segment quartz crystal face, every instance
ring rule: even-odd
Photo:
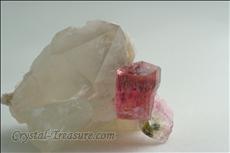
[[[42,131],[49,129],[62,129],[65,131],[92,131],[99,130],[105,126],[107,130],[116,129],[117,125],[114,103],[116,70],[122,66],[131,64],[134,58],[134,52],[131,41],[127,35],[118,24],[102,21],[89,21],[86,25],[78,28],[72,27],[67,28],[57,33],[49,44],[43,50],[38,57],[34,60],[28,73],[26,73],[23,79],[12,93],[2,95],[2,102],[9,106],[11,113],[18,122],[27,124],[29,129],[33,130]],[[62,146],[52,141],[48,140],[39,142],[38,148],[46,150],[52,150]],[[129,124],[124,129],[134,129],[136,124]],[[119,130],[122,129],[123,126],[119,126]],[[32,143],[38,144],[36,141]]]
[[[160,82],[160,69],[159,67],[152,64],[141,61],[141,62],[134,63],[131,65],[122,67],[117,70],[116,87],[116,109],[117,117],[123,119],[138,119],[143,120],[150,119],[154,101],[150,100],[155,98],[156,91]]]

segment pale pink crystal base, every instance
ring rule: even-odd
[[[151,119],[147,121],[140,121],[140,125],[143,132],[148,136],[154,139],[154,143],[163,143],[167,141],[170,134],[171,134],[173,126],[173,112],[169,106],[167,104],[164,99],[163,99],[158,96],[156,96],[155,99],[151,99],[154,101],[154,107],[152,112]]]

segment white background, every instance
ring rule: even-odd
[[[1,2],[1,87],[2,93],[12,91],[17,83],[22,79],[24,73],[28,71],[32,62],[41,51],[51,40],[55,33],[69,26],[82,26],[89,20],[100,19],[117,23],[121,25],[124,31],[128,32],[135,44],[136,54],[135,61],[142,60],[159,65],[162,69],[162,82],[158,93],[167,100],[169,105],[173,108],[175,114],[174,119],[175,124],[172,135],[167,143],[162,145],[154,146],[146,140],[142,140],[144,135],[125,138],[121,144],[108,144],[104,148],[101,146],[96,149],[87,146],[88,151],[171,151],[227,151],[228,147],[228,77],[228,54],[229,32],[229,7],[227,2]],[[33,151],[38,151],[30,144],[22,144],[12,143],[10,140],[11,129],[24,127],[16,122],[11,116],[7,107],[1,105],[2,114],[1,118],[2,142],[2,150],[6,152]],[[79,150],[79,146],[75,151],[86,151],[84,147]]]

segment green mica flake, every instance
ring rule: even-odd
[[[142,129],[143,133],[144,133],[148,136],[152,138],[153,138],[154,134],[154,132],[158,131],[160,128],[160,124],[156,123],[151,124],[149,121],[146,121],[143,126]]]

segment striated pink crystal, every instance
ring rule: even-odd
[[[132,65],[122,67],[117,70],[116,85],[116,107],[117,117],[123,119],[136,119],[145,120],[150,119],[154,101],[150,100],[155,98],[157,88],[159,87],[160,79],[160,67],[156,66],[152,64],[141,61],[142,62],[137,62],[132,64]]]

